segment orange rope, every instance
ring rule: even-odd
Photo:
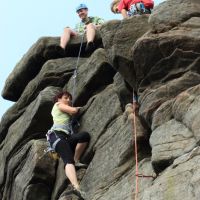
[[[139,177],[144,178],[156,178],[156,176],[148,175],[139,174],[138,161],[138,150],[137,146],[138,148],[137,141],[137,133],[136,118],[135,109],[134,105],[136,102],[134,97],[133,99],[133,119],[132,123],[133,127],[134,134],[133,132],[134,144],[134,148],[135,164],[135,174],[136,178],[135,185],[135,193],[134,200],[137,200],[138,199],[139,187]]]

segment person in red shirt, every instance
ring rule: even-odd
[[[126,18],[133,15],[140,14],[151,14],[151,9],[153,9],[154,4],[153,0],[120,0],[120,1],[116,9],[116,12],[121,13],[124,19],[125,18]]]

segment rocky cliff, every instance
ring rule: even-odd
[[[132,120],[125,108],[127,104],[132,102],[132,94],[133,90],[137,92],[140,106],[136,120],[136,124],[138,147],[139,173],[148,177],[139,177],[139,189],[138,200],[198,200],[200,195],[200,150],[199,146],[200,141],[200,0],[168,0],[155,8],[151,16],[137,16],[124,20],[115,20],[109,21],[102,26],[95,41],[97,49],[90,55],[86,55],[83,48],[78,67],[77,81],[74,99],[76,105],[83,106],[79,120],[81,125],[79,131],[88,131],[91,135],[91,142],[83,157],[83,161],[89,164],[88,169],[78,169],[78,174],[82,188],[87,194],[87,200],[129,200],[134,199],[136,175],[135,175],[134,142]],[[57,92],[63,89],[73,92],[73,74],[77,61],[81,38],[72,39],[64,55],[58,50],[59,38],[44,37],[39,39],[21,59],[7,79],[1,96],[16,102],[4,115],[0,124],[0,200],[56,200],[79,199],[76,195],[70,193],[70,185],[64,173],[62,160],[53,160],[49,155],[44,153],[46,146],[45,134],[52,124],[50,112],[53,104],[52,99]],[[151,177],[153,173],[158,176]],[[84,39],[83,46],[87,43]]]

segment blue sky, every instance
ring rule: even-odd
[[[0,67],[1,71],[0,76],[0,91],[2,91],[4,84],[6,79],[17,63],[28,50],[40,37],[47,36],[60,36],[65,26],[75,27],[73,25],[80,20],[76,14],[75,9],[78,4],[84,2],[89,8],[89,16],[100,16],[106,20],[117,19],[122,19],[121,15],[117,14],[118,15],[113,14],[110,10],[110,3],[113,1],[103,0],[84,0],[79,0],[67,1],[61,0],[57,1],[41,0],[20,0],[16,1],[12,0],[0,0],[0,25],[1,29],[0,46]],[[3,114],[13,103],[8,101],[0,97],[0,119]],[[155,0],[155,5],[157,5],[165,0]]]

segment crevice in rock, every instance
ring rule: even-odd
[[[156,174],[158,174],[165,170],[165,169],[173,163],[173,160],[166,160],[162,159],[164,160],[157,162],[153,161],[152,164],[152,166]]]
[[[6,191],[5,189],[4,193],[8,199],[11,199],[12,189],[15,177],[17,176],[22,167],[26,161],[26,157],[27,158],[29,154],[27,153],[30,151],[31,147],[30,145],[28,146],[23,146],[15,150],[17,151],[13,152],[12,159],[11,158],[7,160],[7,165],[6,163],[5,168],[9,170],[4,172],[6,173],[4,181],[6,181],[2,184],[5,184]],[[12,164],[9,168],[9,162],[13,162],[12,161],[16,155],[17,156],[21,151],[23,151],[24,147],[26,149],[24,153],[21,155],[20,160],[16,161],[15,165],[12,168]],[[5,199],[5,196],[4,197]]]
[[[74,105],[82,106],[86,104],[89,99],[94,95],[104,90],[107,86],[113,82],[113,78],[116,72],[111,66],[107,64],[103,64],[101,67],[90,80],[87,85],[86,84],[84,89],[75,100]],[[99,77],[103,77],[104,78],[99,78]]]

